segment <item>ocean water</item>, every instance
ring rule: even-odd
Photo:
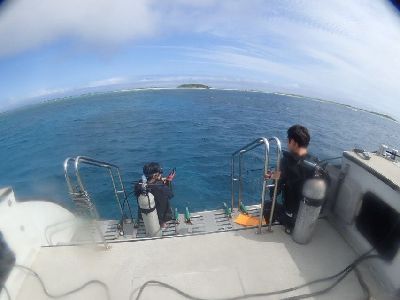
[[[63,171],[63,162],[66,157],[82,155],[113,163],[120,167],[124,183],[128,192],[132,192],[132,183],[140,178],[143,164],[152,161],[160,162],[166,172],[176,166],[177,172],[173,188],[175,196],[171,205],[182,211],[187,205],[192,211],[219,208],[223,201],[230,203],[230,165],[231,153],[260,136],[278,136],[286,148],[286,129],[293,124],[299,123],[309,127],[312,136],[310,151],[321,159],[340,156],[342,151],[356,146],[371,150],[377,149],[382,142],[400,148],[400,125],[392,121],[367,113],[332,104],[280,95],[252,92],[209,90],[142,90],[91,95],[50,102],[0,114],[0,186],[12,186],[19,200],[44,199],[57,202],[69,208],[73,207],[67,192]],[[119,218],[119,213],[107,173],[88,167],[82,169],[85,181],[102,218]],[[245,162],[245,204],[257,203],[260,199],[261,165],[262,148],[247,156]],[[136,201],[131,195],[130,202],[135,209]]]

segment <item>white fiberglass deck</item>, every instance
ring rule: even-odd
[[[158,280],[172,285],[193,296],[211,299],[217,299],[278,290],[298,285],[322,277],[337,273],[354,260],[356,255],[326,220],[320,220],[313,241],[307,245],[296,244],[279,226],[274,227],[274,232],[270,233],[256,234],[254,229],[181,237],[168,238],[144,241],[132,241],[111,243],[112,248],[106,251],[100,246],[96,249],[86,246],[70,246],[42,247],[31,267],[41,276],[50,293],[59,294],[77,287],[90,280],[97,279],[106,283],[110,290],[111,299],[136,299],[137,292],[130,294],[148,280]],[[351,273],[345,280],[327,294],[318,297],[318,299],[361,299],[365,296],[355,275]],[[29,275],[25,279],[16,299],[21,300],[30,299],[49,299],[44,293],[36,278]],[[185,299],[174,292],[158,286],[148,286],[140,299]],[[63,299],[106,299],[104,289],[97,285],[91,285],[73,295]],[[329,285],[331,282],[299,290],[293,293],[269,297],[266,299],[279,299],[318,290]]]

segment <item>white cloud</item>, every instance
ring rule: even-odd
[[[113,45],[141,37],[152,35],[156,29],[157,12],[151,10],[152,0],[137,0],[133,1],[125,0],[119,1],[97,0],[88,0],[82,1],[78,0],[64,1],[42,0],[16,0],[9,3],[0,13],[0,56],[12,55],[53,41],[63,37],[75,38],[87,43],[107,45]]]
[[[125,83],[126,81],[126,79],[122,77],[111,77],[113,78],[109,78],[95,81],[91,82],[86,86],[88,87],[96,87],[112,85]]]
[[[40,89],[36,91],[30,95],[28,96],[31,98],[42,97],[55,94],[63,93],[67,92],[71,90],[70,88],[58,88],[48,89],[44,88],[46,89]]]

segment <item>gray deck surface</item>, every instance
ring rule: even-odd
[[[132,292],[148,280],[158,280],[172,285],[194,296],[215,299],[238,296],[253,293],[268,292],[293,286],[335,273],[341,270],[355,258],[355,254],[328,222],[320,219],[313,241],[307,245],[296,244],[279,226],[274,227],[273,233],[267,233],[265,227],[262,235],[255,234],[255,229],[242,230],[192,236],[178,237],[141,241],[132,241],[111,243],[112,248],[106,251],[100,246],[62,246],[42,248],[32,267],[42,277],[50,293],[59,294],[77,287],[90,280],[97,279],[106,283],[110,290],[112,299],[129,299]],[[333,290],[317,299],[363,299],[363,293],[356,276],[352,273]],[[43,292],[36,278],[29,275],[24,282],[17,299],[49,299]],[[185,299],[172,291],[156,286],[150,286],[144,291],[142,299]],[[101,286],[92,285],[77,293],[62,299],[106,299]],[[270,297],[266,299],[280,299],[290,295],[306,293],[324,288],[326,283],[309,288],[304,288],[294,293]],[[132,300],[136,297],[134,292]]]

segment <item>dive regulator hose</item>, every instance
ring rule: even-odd
[[[225,298],[202,298],[191,295],[173,286],[163,282],[155,280],[151,280],[147,281],[142,285],[131,293],[129,300],[132,300],[136,291],[139,290],[135,300],[139,300],[144,290],[149,286],[156,285],[173,291],[182,296],[192,300],[238,300],[259,297],[265,297],[288,293],[315,284],[331,280],[337,278],[337,280],[327,287],[318,291],[311,293],[282,298],[286,300],[293,300],[304,299],[321,295],[329,291],[338,285],[351,271],[356,270],[357,277],[363,290],[367,295],[367,299],[369,298],[370,292],[361,275],[356,268],[363,261],[371,259],[382,259],[381,255],[369,254],[373,249],[372,249],[359,257],[341,271],[333,275],[308,282],[304,284],[289,288],[270,292],[262,293],[247,294],[240,296]]]

